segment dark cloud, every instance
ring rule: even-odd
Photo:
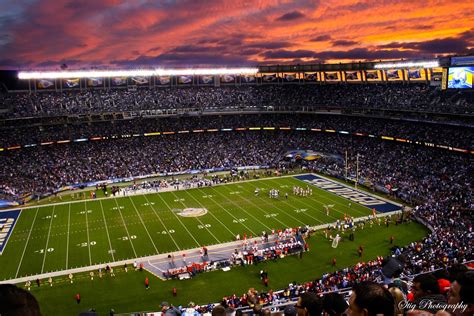
[[[261,50],[256,48],[251,48],[247,49],[243,49],[239,50],[239,54],[248,56],[252,55],[256,55],[261,52]]]
[[[280,41],[276,41],[274,42],[263,42],[253,43],[245,45],[248,48],[271,49],[276,49],[289,47],[293,46],[293,44],[289,42]]]
[[[466,31],[464,32],[459,34],[458,38],[463,39],[465,40],[474,42],[474,29],[470,29],[472,30]],[[473,44],[474,44],[474,43],[470,43]]]
[[[271,51],[267,51],[261,54],[261,56],[270,59],[282,59],[307,58],[311,58],[315,56],[315,52],[314,51],[306,50],[297,50],[293,51],[285,50],[273,50]]]
[[[296,20],[305,17],[305,14],[302,13],[298,11],[293,11],[282,15],[275,20],[278,21],[287,21]]]
[[[197,41],[197,44],[213,44],[218,43],[222,40],[218,38],[205,38],[203,39],[199,39],[201,40]]]
[[[35,65],[37,67],[43,67],[54,68],[52,67],[60,68],[61,65],[65,64],[68,66],[79,64],[81,63],[81,60],[73,59],[69,60],[61,60],[57,61],[51,60],[45,61]]]
[[[387,49],[400,49],[416,51],[421,53],[428,54],[449,54],[447,53],[462,54],[469,52],[469,47],[473,45],[474,32],[472,30],[462,33],[456,37],[451,37],[440,39],[436,39],[427,41],[417,42],[392,42],[388,44],[378,46],[378,48]]]
[[[12,69],[14,70],[19,69],[23,69],[31,67],[34,64],[30,61],[20,61],[17,59],[3,58],[5,59],[0,59],[0,69],[5,70]]]
[[[354,48],[354,49],[343,51],[338,50],[334,51],[326,51],[315,54],[315,58],[316,57],[323,60],[332,59],[360,60],[394,59],[407,58],[422,57],[416,52],[409,51],[387,50],[377,50],[379,49],[370,50],[366,48]]]
[[[227,48],[224,46],[210,46],[196,45],[188,44],[190,45],[186,45],[178,46],[168,52],[173,53],[196,53],[212,51],[216,51],[221,50]]]
[[[413,48],[425,52],[429,52],[434,54],[441,53],[465,53],[468,49],[469,43],[465,39],[451,38],[447,38],[443,39],[438,39],[417,43],[413,45],[408,46],[408,48]]]
[[[238,38],[230,37],[229,38],[221,39],[218,43],[222,45],[237,46],[241,45],[243,43],[243,39],[242,38]]]
[[[347,40],[335,40],[333,41],[332,42],[332,46],[353,46],[359,43],[357,41]]]
[[[319,42],[328,41],[332,40],[332,37],[331,36],[326,34],[327,35],[321,35],[311,38],[310,41],[315,42]]]
[[[159,46],[155,46],[157,47],[153,47],[147,50],[147,53],[154,52],[160,50],[161,47]]]
[[[357,2],[357,3],[349,5],[344,6],[340,6],[338,9],[338,11],[344,11],[357,12],[365,10],[370,8],[371,6],[369,3],[365,2]]]
[[[293,51],[285,50],[276,50],[264,52],[261,56],[270,59],[291,59],[308,58],[321,60],[340,59],[354,60],[385,59],[412,58],[420,55],[418,53],[409,51],[387,50],[370,50],[366,48],[356,48],[349,50],[333,50],[318,52],[307,50],[297,50]]]
[[[414,28],[420,30],[429,30],[434,28],[434,25],[415,25]]]
[[[189,67],[198,65],[203,66],[254,66],[259,63],[248,59],[237,54],[234,55],[222,54],[218,52],[209,52],[207,53],[190,53],[192,54],[184,53],[185,54],[167,53],[161,54],[157,56],[141,56],[135,59],[128,60],[128,59],[111,61],[111,63],[120,66],[148,66],[157,65]]]
[[[427,9],[438,4],[433,0],[420,4],[408,0],[412,14],[408,16],[402,12],[389,13],[401,4],[394,0],[365,1],[361,0],[347,1],[346,5],[320,6],[321,0],[273,1],[260,1],[258,7],[252,2],[226,0],[213,2],[192,0],[174,1],[134,1],[113,0],[89,1],[65,0],[16,0],[9,4],[0,3],[0,66],[36,67],[34,66],[56,67],[69,58],[78,61],[77,67],[89,67],[93,65],[110,65],[111,59],[128,66],[143,62],[151,64],[162,63],[166,65],[188,65],[254,63],[254,58],[263,63],[302,63],[315,60],[408,58],[450,54],[463,54],[471,52],[474,45],[474,30],[441,39],[438,31],[455,32],[454,26],[444,25],[442,21],[464,20],[471,15],[465,9],[460,16],[461,4],[454,3],[429,13]],[[428,40],[409,42],[409,38],[400,38],[390,43],[393,34],[399,35],[404,30],[412,32],[422,31]],[[355,42],[362,36],[368,36],[363,43]],[[310,11],[313,25],[307,25]],[[370,18],[377,13],[377,22]],[[389,44],[377,46],[382,41]],[[376,40],[370,37],[377,33]],[[317,46],[319,51],[310,51]]]

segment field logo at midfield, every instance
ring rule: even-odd
[[[13,229],[18,219],[20,214],[20,210],[10,210],[12,211],[0,212],[0,255],[1,255],[6,246],[8,239],[13,231]]]
[[[205,208],[187,208],[183,209],[178,209],[174,210],[177,211],[177,214],[183,217],[195,217],[204,216],[209,211]]]
[[[350,187],[335,181],[319,176],[312,174],[308,175],[304,175],[294,177],[317,187],[326,191],[336,194],[341,197],[345,198],[369,208],[375,208],[379,212],[389,212],[399,210],[401,209],[401,205],[384,199],[379,198],[371,194],[356,190]]]

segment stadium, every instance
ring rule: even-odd
[[[272,64],[276,50],[259,54],[268,58],[256,64],[226,59],[216,64],[195,62],[195,50],[187,48],[194,57],[172,64],[155,62],[139,67],[132,63],[95,67],[91,61],[49,64],[42,56],[37,64],[27,63],[21,66],[7,58],[0,58],[0,181],[0,315],[311,315],[472,315],[474,311],[474,232],[474,102],[472,45],[464,52],[411,55],[407,58],[384,57],[391,42],[377,58],[371,55],[361,61],[332,57],[314,62],[301,50],[292,51],[303,59]],[[275,23],[309,18],[309,13],[294,11],[274,18]],[[468,43],[473,30],[457,37]],[[405,43],[404,49],[413,50],[422,47]],[[173,50],[173,59],[187,50]],[[197,44],[212,43],[210,35]]]

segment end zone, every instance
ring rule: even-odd
[[[296,179],[300,180],[324,190],[350,200],[359,204],[383,213],[402,210],[402,205],[374,195],[369,193],[357,190],[349,186],[330,179],[319,175],[311,174],[307,174],[305,175],[294,176]]]
[[[12,210],[3,212],[0,212],[0,255],[2,254],[7,244],[8,240],[8,239],[12,233],[15,225],[18,220],[20,213],[21,210],[17,209],[16,210]]]

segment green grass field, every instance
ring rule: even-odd
[[[0,258],[0,280],[9,279],[128,259],[222,243],[234,240],[237,234],[258,235],[263,231],[306,225],[317,225],[341,219],[344,213],[357,217],[371,214],[371,210],[353,202],[350,208],[347,200],[312,186],[314,194],[308,197],[297,197],[292,195],[292,186],[297,185],[306,187],[305,183],[292,177],[286,177],[236,183],[208,188],[132,196],[82,201],[30,208],[22,210],[21,215]],[[188,218],[178,216],[177,211],[186,208],[206,208],[209,212],[202,217]],[[290,197],[286,201],[283,196],[277,200],[268,198],[268,190],[273,188],[279,189],[282,195],[288,191]],[[322,205],[335,205],[328,217]],[[263,190],[260,196],[255,196],[254,191],[257,186]]]
[[[94,307],[100,315],[108,315],[109,309],[114,308],[116,312],[159,311],[161,301],[167,301],[176,305],[186,305],[190,300],[198,304],[205,304],[219,301],[223,296],[235,294],[240,295],[252,287],[260,291],[264,289],[258,272],[263,268],[269,272],[270,286],[274,290],[286,288],[289,282],[304,282],[319,278],[322,274],[353,265],[361,260],[357,254],[358,245],[363,245],[365,249],[363,261],[371,260],[378,256],[384,256],[390,253],[389,236],[395,236],[395,245],[402,246],[421,239],[428,234],[428,230],[420,224],[412,222],[396,226],[391,224],[389,228],[377,225],[355,232],[355,242],[345,240],[340,243],[337,249],[331,248],[331,242],[324,238],[322,232],[318,232],[308,240],[310,250],[300,259],[296,256],[289,256],[275,262],[265,262],[258,265],[232,268],[229,272],[217,271],[200,274],[193,279],[182,281],[175,280],[163,281],[148,273],[131,271],[126,273],[120,268],[116,268],[116,277],[105,276],[102,280],[96,277],[92,282],[87,273],[77,274],[74,283],[70,284],[66,277],[55,278],[53,288],[45,284],[38,288],[33,284],[31,291],[38,300],[43,315],[74,315]],[[150,279],[150,290],[144,290],[144,280],[147,275]],[[80,304],[76,304],[74,297],[76,293],[81,293],[82,300]],[[172,297],[172,287],[177,287],[178,297]],[[337,266],[333,267],[331,263],[332,258],[337,258]]]

